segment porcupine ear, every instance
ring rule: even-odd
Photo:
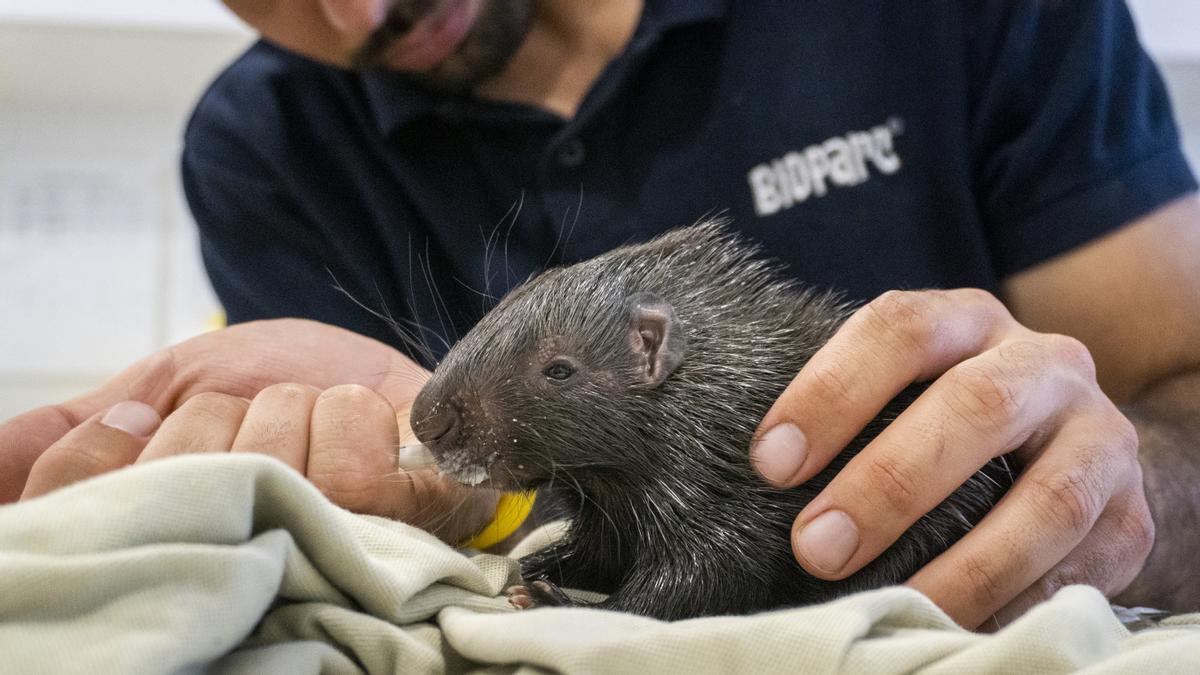
[[[657,387],[668,377],[683,360],[685,349],[685,339],[671,304],[650,293],[637,293],[626,299],[630,317],[628,341],[636,360],[642,384],[648,387]]]

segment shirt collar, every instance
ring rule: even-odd
[[[433,92],[415,85],[398,74],[380,70],[359,75],[366,98],[369,112],[383,136],[389,136],[405,125],[423,116],[435,113],[446,100],[446,95]],[[729,0],[646,0],[637,31],[651,34],[656,37],[670,30],[692,24],[718,20],[724,16]]]

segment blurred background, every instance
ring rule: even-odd
[[[208,82],[255,37],[215,0],[0,0],[0,419],[87,390],[141,356],[207,329],[220,310],[200,266],[194,232],[180,188],[177,165],[183,127],[192,106]],[[1200,0],[1129,0],[1146,44],[1164,71],[1193,166],[1200,166]]]

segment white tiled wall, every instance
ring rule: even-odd
[[[129,28],[115,9],[134,10],[140,0],[95,5],[78,24],[47,19],[37,12],[66,12],[72,3],[61,0],[0,0],[0,420],[43,403],[59,401],[91,388],[141,356],[204,330],[219,309],[201,269],[191,222],[182,199],[177,167],[182,127],[191,106],[210,78],[252,38],[214,8],[221,6],[210,0],[178,0],[175,25],[158,16],[153,27]]]
[[[0,418],[44,401],[53,401],[70,388],[86,388],[162,345],[199,332],[218,309],[200,269],[192,228],[178,196],[176,161],[177,130],[165,111],[91,110],[84,120],[60,108],[23,108],[10,105],[0,109],[5,132],[0,141],[0,397]],[[87,139],[66,130],[87,130]],[[171,142],[151,145],[156,138]]]
[[[0,0],[0,419],[41,404],[61,400],[92,387],[139,356],[203,330],[217,308],[199,264],[194,236],[178,185],[177,160],[180,132],[190,106],[210,77],[251,39],[213,0],[117,0],[101,3],[79,0]],[[1193,165],[1200,166],[1200,40],[1192,39],[1200,25],[1200,0],[1135,0],[1131,1],[1154,52],[1162,56]]]

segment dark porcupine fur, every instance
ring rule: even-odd
[[[802,366],[853,311],[838,295],[813,291],[782,277],[777,267],[716,222],[672,231],[648,243],[624,247],[580,264],[548,271],[514,290],[449,352],[419,396],[413,411],[414,429],[446,473],[462,481],[506,489],[537,488],[565,501],[573,519],[563,541],[522,561],[524,579],[610,593],[600,606],[666,619],[749,612],[819,602],[854,591],[901,582],[967,532],[1001,496],[1012,480],[1003,460],[993,461],[921,520],[875,561],[843,581],[824,581],[808,575],[795,561],[788,543],[794,517],[858,451],[921,392],[916,385],[897,397],[823,472],[796,489],[773,489],[753,470],[747,453],[757,424]],[[663,380],[648,384],[631,317],[642,304],[667,315],[682,358]],[[550,378],[545,372],[557,362],[577,370],[566,384]]]

